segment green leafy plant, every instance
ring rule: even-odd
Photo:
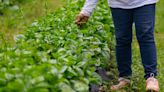
[[[28,27],[25,33],[15,36],[16,45],[13,47],[6,47],[6,49],[2,48],[0,50],[0,83],[0,92],[67,92],[89,92],[89,84],[102,84],[102,80],[100,76],[95,72],[97,67],[107,67],[111,57],[111,53],[113,49],[113,30],[114,30],[107,4],[101,4],[105,2],[104,0],[100,1],[98,6],[95,11],[92,17],[90,18],[88,23],[79,29],[74,22],[75,18],[79,11],[81,6],[83,5],[84,0],[80,0],[76,1],[69,0],[64,7],[59,9],[53,13],[51,13],[46,16],[39,19],[32,23],[32,25]]]

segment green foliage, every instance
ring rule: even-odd
[[[31,26],[29,26],[24,34],[15,36],[16,45],[13,47],[0,48],[0,92],[88,92],[90,83],[98,84],[102,84],[102,81],[100,77],[95,71],[95,67],[106,67],[111,57],[111,53],[113,45],[113,27],[110,14],[108,8],[108,6],[104,4],[104,0],[100,2],[93,15],[90,19],[88,23],[79,29],[74,22],[76,16],[81,8],[84,0],[72,1],[69,0],[66,5],[55,12],[48,15],[33,22]]]
[[[21,3],[23,3],[27,1],[28,0],[0,0],[0,13],[2,13],[7,9],[16,10],[20,9],[19,8],[18,4]],[[29,0],[28,1],[29,3]]]

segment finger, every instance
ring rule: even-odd
[[[82,20],[82,22],[87,22],[88,21],[88,17],[86,16],[84,16]]]
[[[79,16],[77,16],[75,23],[77,23],[81,21],[81,17]]]
[[[75,22],[77,24],[81,21],[80,17],[79,19],[78,17]]]

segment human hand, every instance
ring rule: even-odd
[[[90,17],[85,15],[81,13],[76,17],[75,23],[79,26],[81,26],[87,22],[89,18]]]

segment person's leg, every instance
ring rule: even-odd
[[[132,32],[133,16],[133,11],[129,9],[130,10],[125,9],[113,8],[111,8],[112,15],[114,23],[115,28],[116,42],[116,57],[117,65],[119,73],[119,83],[116,85],[111,86],[111,90],[119,90],[119,89],[124,87],[130,84],[130,79],[127,77],[130,77],[132,74],[131,65],[132,59],[131,61],[132,57],[132,52],[131,48],[132,38]]]
[[[155,78],[153,77],[157,76],[157,62],[156,45],[154,39],[154,32],[155,16],[155,4],[150,4],[152,5],[148,5],[138,8],[134,9],[134,20],[136,28],[136,33],[140,48],[140,50],[142,61],[144,68],[145,72],[145,76],[144,76],[146,80],[146,91],[160,92],[159,91],[159,87],[158,80]]]
[[[111,8],[112,15],[114,23],[115,28],[116,42],[116,57],[117,65],[119,73],[119,77],[124,77],[131,76],[132,72],[131,67],[131,61],[132,63],[131,59],[132,55],[131,56],[132,52],[131,48],[132,38],[132,29],[133,19],[133,15],[132,10],[123,9],[115,8]]]
[[[145,71],[145,79],[149,78],[151,76],[155,76],[157,75],[157,71],[156,66],[157,68],[157,62],[156,47],[154,37],[154,32],[155,16],[155,4],[151,4],[153,5],[148,5],[138,8],[134,9],[134,20],[136,28],[136,33],[140,48],[140,50],[142,61]]]

